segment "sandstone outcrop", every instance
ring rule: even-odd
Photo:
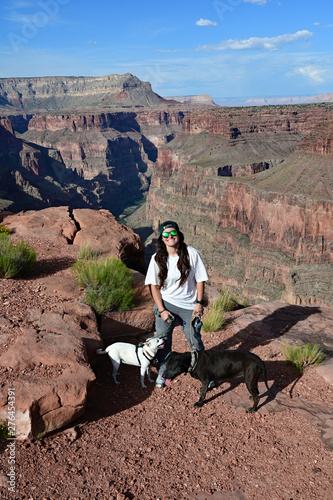
[[[119,336],[144,336],[153,330],[154,319],[152,298],[144,284],[144,275],[132,269],[135,292],[135,310],[106,316],[102,320],[104,342],[99,331],[95,314],[92,309],[83,302],[83,292],[76,284],[68,268],[76,261],[71,258],[75,246],[87,245],[103,254],[103,258],[110,256],[120,258],[135,269],[144,267],[142,241],[132,230],[118,223],[113,215],[107,211],[77,210],[72,211],[69,207],[60,207],[37,211],[31,211],[5,216],[1,222],[10,228],[16,241],[23,239],[37,249],[37,262],[40,258],[38,276],[32,276],[29,282],[33,281],[37,284],[28,293],[35,305],[24,312],[15,308],[14,293],[21,293],[26,281],[22,280],[20,286],[15,287],[15,280],[0,280],[2,307],[0,317],[0,342],[2,351],[0,357],[0,387],[15,387],[16,437],[20,439],[42,436],[65,426],[84,413],[87,399],[94,387],[95,375],[92,369],[102,360],[96,354],[96,349],[103,348]],[[8,411],[6,391],[0,393],[0,419],[7,421]],[[54,304],[51,308],[48,303],[51,297]],[[35,297],[41,292],[40,298]]]
[[[230,109],[220,108],[215,110],[197,111],[193,112],[184,119],[183,126],[184,133],[195,134],[202,132],[207,132],[212,135],[221,135],[227,139],[234,139],[239,136],[249,133],[253,134],[270,133],[307,134],[331,115],[330,107],[310,105],[308,106],[282,106],[243,108]]]
[[[9,208],[14,211],[19,211],[23,209],[40,209],[49,206],[56,206],[71,202],[79,207],[92,206],[96,201],[96,195],[91,192],[91,186],[80,178],[77,173],[66,169],[59,152],[39,146],[15,137],[11,124],[4,118],[0,124],[0,181],[4,189],[0,201],[0,208]]]
[[[25,328],[12,346],[6,353],[0,356],[0,366],[7,368],[5,372],[7,383],[11,381],[15,388],[16,410],[16,438],[22,439],[32,436],[38,437],[62,427],[78,417],[84,412],[87,395],[95,380],[95,376],[88,362],[82,340],[75,337],[72,333],[48,331]],[[1,418],[6,418],[6,409],[4,405],[0,410]],[[3,399],[1,403],[7,403]]]
[[[95,211],[88,209],[81,209],[73,210],[69,207],[55,207],[37,211],[26,211],[4,217],[3,222],[11,231],[18,234],[23,238],[33,233],[37,238],[49,241],[67,243],[79,247],[86,244],[106,257],[116,257],[125,262],[127,266],[140,272],[144,272],[144,249],[140,238],[133,230],[117,222],[116,218],[106,210]]]

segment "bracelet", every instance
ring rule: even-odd
[[[163,311],[159,311],[158,310],[159,314],[161,314],[165,311],[167,310],[165,309],[161,310]]]
[[[197,300],[197,302],[196,300],[197,304],[199,304],[203,306],[204,304],[204,300]]]

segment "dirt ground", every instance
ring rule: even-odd
[[[102,499],[169,500],[196,499],[285,500],[332,499],[333,451],[323,439],[324,429],[316,424],[315,413],[330,408],[333,403],[333,387],[329,385],[312,369],[308,369],[299,381],[294,370],[284,361],[276,344],[259,345],[252,349],[250,337],[247,347],[261,357],[267,364],[269,382],[280,403],[272,398],[260,381],[261,398],[258,413],[246,414],[246,408],[252,406],[241,378],[231,383],[225,382],[207,394],[206,403],[200,410],[193,407],[201,383],[183,374],[164,389],[157,389],[150,382],[147,389],[141,388],[138,368],[122,365],[120,369],[120,385],[116,387],[111,377],[111,364],[106,356],[101,356],[99,364],[93,367],[97,378],[95,389],[90,398],[84,415],[67,429],[39,440],[15,441],[16,479],[16,493],[8,492],[7,479],[10,448],[1,442],[0,499]],[[37,284],[33,277],[30,281],[1,280],[2,317],[8,314],[20,324],[28,307],[34,307]],[[202,334],[206,349],[226,346],[234,334],[232,322],[221,332]],[[74,257],[73,248],[65,247],[58,254],[59,270],[50,261],[49,266],[54,275],[66,275]],[[177,327],[174,333],[173,349],[179,352],[187,351],[188,347],[182,331]],[[45,304],[41,304],[39,295],[39,306],[51,307],[56,299],[45,296]],[[44,247],[38,251],[43,255],[47,251]],[[157,370],[153,367],[153,377]]]

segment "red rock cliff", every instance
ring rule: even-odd
[[[247,116],[245,111],[233,114],[229,112],[201,112],[185,117],[183,127],[186,134],[210,132],[206,145],[211,144],[211,154],[218,142],[209,142],[214,134],[219,142],[221,163],[226,156],[232,165],[238,157],[229,151],[236,149],[240,134],[249,147],[258,147],[261,134],[267,143],[266,154],[269,150],[270,140],[278,141],[279,134],[285,143],[287,130],[297,139],[293,144],[294,153],[285,151],[285,158],[267,171],[245,178],[232,179],[221,175],[221,166],[203,167],[198,160],[203,158],[197,144],[190,150],[188,140],[183,150],[180,140],[160,150],[148,198],[147,217],[153,219],[155,229],[163,219],[170,218],[178,220],[186,235],[186,240],[200,250],[209,268],[212,285],[220,287],[230,286],[237,294],[243,294],[252,300],[279,298],[288,295],[288,299],[300,303],[320,303],[329,305],[333,304],[333,292],[326,289],[327,273],[332,272],[333,250],[333,192],[332,171],[325,159],[318,155],[332,156],[331,144],[333,131],[328,120],[330,111],[320,107],[311,111],[306,108],[298,113],[277,113],[275,122],[273,112],[262,111],[256,124],[254,114]],[[295,294],[290,276],[303,270],[314,270],[310,276],[318,285],[304,284]],[[311,181],[317,186],[322,175],[328,176],[325,192],[312,193]],[[233,129],[240,131],[232,141],[231,137]],[[227,115],[229,120],[221,120],[222,115]],[[257,142],[252,142],[255,134],[258,138]],[[206,150],[206,159],[210,153]]]

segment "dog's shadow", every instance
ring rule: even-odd
[[[223,341],[212,349],[216,350],[227,350],[231,349],[244,350],[252,352],[255,348],[261,345],[267,345],[272,341],[281,338],[287,334],[293,336],[290,331],[298,322],[303,321],[310,316],[321,312],[320,307],[307,307],[288,304],[277,309],[267,316],[260,320],[251,323],[231,337]],[[290,398],[294,388],[301,376],[299,372],[287,361],[276,361],[272,360],[264,360],[267,370],[268,384],[271,388],[271,392],[275,395],[286,387],[290,386],[289,392]],[[205,400],[206,403],[218,397],[223,396],[243,382],[245,378],[241,378],[225,381],[229,383],[229,388],[213,395]],[[303,337],[296,339],[306,342],[311,342],[322,343],[322,339],[314,334],[309,336],[303,333]],[[273,396],[265,387],[265,392],[260,395],[260,399],[267,396],[266,400],[258,405],[258,409],[272,401]],[[325,339],[330,346],[333,340],[325,338]],[[218,384],[219,388],[223,382]],[[297,332],[298,337],[301,332]],[[262,380],[262,376],[258,381]]]
[[[83,415],[79,418],[78,423],[83,423],[95,421],[114,415],[137,405],[147,399],[151,394],[155,386],[155,382],[150,382],[145,375],[145,384],[148,388],[142,388],[140,378],[140,368],[137,366],[127,365],[122,363],[119,368],[117,379],[121,384],[116,385],[112,376],[112,363],[107,355],[98,355],[92,367],[96,377],[96,381],[87,399],[86,409]],[[152,365],[151,378],[155,381],[157,374],[156,365]],[[133,339],[126,338],[126,342],[137,344],[138,342],[137,338]]]
[[[259,387],[259,395],[260,401],[258,405],[258,409],[268,404],[274,400],[276,395],[284,389],[290,386],[289,395],[291,398],[293,390],[300,377],[300,373],[291,364],[286,361],[264,361],[267,369],[267,380],[270,390],[267,390],[262,376],[258,379]],[[249,395],[245,385],[244,376],[240,376],[232,379],[226,379],[219,381],[215,381],[215,388],[208,391],[205,400],[205,404],[227,395],[238,387],[244,384],[246,394]],[[240,404],[242,407],[248,401],[242,400]]]

